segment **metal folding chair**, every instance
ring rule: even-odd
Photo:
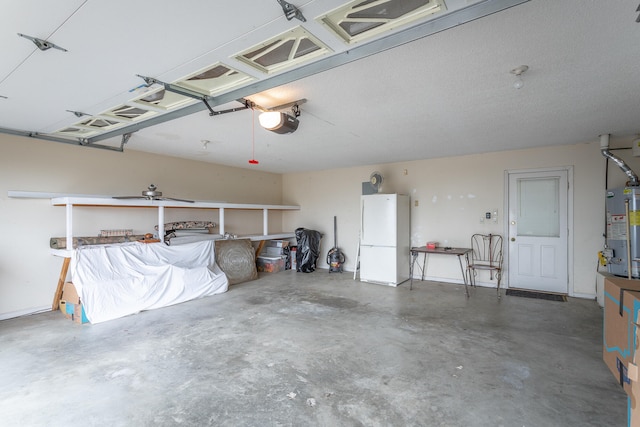
[[[468,266],[468,271],[470,284],[474,287],[476,286],[476,276],[478,270],[485,270],[489,271],[491,280],[497,279],[497,290],[498,298],[500,298],[500,287],[503,264],[503,239],[501,235],[493,234],[483,235],[485,234],[474,234],[471,239],[471,244],[472,252]]]

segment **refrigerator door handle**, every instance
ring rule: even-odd
[[[365,241],[364,236],[364,200],[361,204],[361,218],[360,222],[361,226],[360,233],[360,237],[361,241]]]

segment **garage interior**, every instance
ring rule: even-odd
[[[89,326],[77,326],[53,312],[3,321],[3,389],[2,412],[9,425],[65,425],[69,413],[87,425],[209,425],[232,426],[279,425],[426,425],[433,426],[582,425],[587,426],[624,425],[626,396],[601,360],[601,312],[593,301],[573,298],[564,303],[511,296],[498,303],[493,289],[477,288],[467,300],[462,287],[433,281],[409,291],[357,282],[346,274],[330,274],[325,271],[307,274],[288,271],[264,276],[255,281],[234,285],[227,293]]]
[[[0,66],[0,218],[5,227],[0,244],[0,360],[3,364],[0,411],[8,425],[63,425],[72,417],[96,425],[623,425],[630,400],[602,361],[603,271],[597,254],[605,247],[605,191],[623,186],[629,177],[601,153],[601,135],[610,135],[610,150],[634,171],[640,170],[636,153],[640,54],[637,2],[518,0],[345,1],[188,3],[67,1],[50,4],[33,0],[4,7],[0,42],[6,55]],[[214,221],[231,236],[246,236],[287,235],[302,226],[323,233],[316,272],[259,273],[259,279],[231,285],[227,292],[102,323],[77,325],[51,309],[63,258],[52,253],[49,240],[69,232],[65,207],[51,204],[53,198],[133,196],[153,183],[168,197],[225,204],[291,206],[297,209],[271,211],[267,221],[259,209],[232,208],[223,217],[214,209],[167,209],[166,221]],[[496,278],[482,274],[467,298],[456,257],[431,258],[425,271],[414,272],[413,286],[382,286],[356,280],[362,186],[375,172],[385,177],[379,193],[410,195],[410,246],[436,241],[447,247],[469,247],[473,233],[500,234],[506,238],[503,289],[516,288],[508,240],[511,215],[510,176],[561,170],[568,176],[565,302],[496,295]],[[135,234],[153,233],[159,219],[154,209],[120,206],[77,206],[73,214],[73,236],[94,236],[104,229],[133,229]],[[334,244],[334,216],[338,225],[338,244],[346,256],[343,273],[330,273],[326,254]],[[266,111],[296,122],[271,132],[258,121]],[[361,13],[351,26],[335,24],[350,12]],[[367,18],[365,14],[398,15],[390,19]]]

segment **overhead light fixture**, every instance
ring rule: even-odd
[[[275,111],[268,111],[260,114],[259,119],[260,125],[264,128],[273,132],[280,134],[292,133],[298,128],[299,122],[297,118],[283,112]]]
[[[523,83],[522,75],[530,68],[526,65],[522,65],[518,67],[510,71],[510,72],[516,76],[516,80],[514,81],[513,86],[516,89],[521,89],[524,85],[524,81]]]

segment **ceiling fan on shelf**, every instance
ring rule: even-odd
[[[177,201],[190,203],[194,203],[194,201],[190,200],[174,198],[162,197],[163,192],[157,191],[157,187],[153,184],[150,184],[147,190],[141,192],[141,196],[113,196],[114,199],[141,199],[145,200],[168,201]]]
[[[382,184],[384,180],[383,176],[380,172],[376,171],[375,171],[371,173],[370,177],[370,181],[369,181],[374,192],[374,193],[378,193]]]

